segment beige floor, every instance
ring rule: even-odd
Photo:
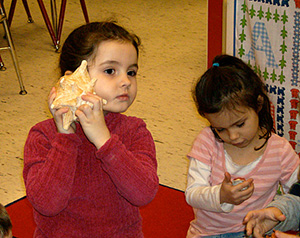
[[[161,183],[184,191],[186,184],[186,177],[188,162],[185,156],[189,150],[194,138],[205,123],[197,114],[190,93],[194,81],[206,70],[206,40],[207,0],[146,0],[142,1],[132,0],[86,0],[90,21],[98,21],[113,17],[121,24],[141,37],[143,46],[139,63],[140,67],[138,78],[139,89],[137,98],[135,102],[126,114],[144,118],[156,142],[159,178]],[[31,24],[27,23],[26,15],[21,1],[18,1],[11,29],[25,86],[28,94],[24,96],[18,94],[19,86],[9,51],[0,51],[1,55],[7,67],[7,71],[0,71],[0,139],[1,143],[0,152],[0,203],[7,204],[25,195],[25,191],[22,178],[23,148],[29,129],[36,123],[50,117],[47,106],[47,96],[50,89],[58,77],[57,62],[59,54],[54,49],[36,1],[28,1],[33,18],[35,22]],[[66,17],[63,30],[62,42],[71,30],[85,22],[80,7],[79,1],[72,0],[67,2]],[[3,37],[3,27],[0,27],[0,47],[6,43]],[[6,11],[9,9],[8,5],[10,1],[5,1]],[[44,1],[47,8],[50,1]]]

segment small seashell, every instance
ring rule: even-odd
[[[245,178],[237,177],[239,178],[235,178],[232,182],[232,186],[233,184],[234,186],[239,184],[245,181]],[[249,186],[242,188],[242,191],[247,189],[248,187]]]

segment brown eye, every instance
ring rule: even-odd
[[[105,73],[110,75],[114,73],[116,71],[113,69],[107,69],[103,71],[105,72]]]
[[[133,71],[129,71],[128,70],[127,75],[132,77],[136,76],[137,72],[136,74],[136,71],[135,71],[131,70]]]
[[[239,124],[238,123],[237,127],[243,127],[245,123],[246,122],[243,122]]]

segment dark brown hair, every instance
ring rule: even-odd
[[[214,58],[212,67],[207,70],[199,79],[196,84],[195,88],[193,92],[193,97],[197,107],[199,114],[203,116],[207,113],[216,113],[221,111],[224,109],[234,109],[238,106],[243,106],[251,108],[258,114],[259,120],[259,125],[261,129],[265,129],[265,134],[260,138],[265,138],[266,140],[265,144],[270,137],[272,132],[275,132],[273,121],[270,111],[270,101],[266,91],[266,87],[264,83],[256,73],[243,61],[237,57],[226,55],[219,55]]]
[[[83,25],[72,31],[65,41],[62,48],[59,65],[61,72],[61,76],[64,75],[67,70],[74,72],[76,68],[80,66],[82,60],[92,59],[94,53],[101,42],[111,40],[115,40],[123,42],[127,42],[132,43],[136,50],[139,56],[139,51],[140,41],[139,37],[129,32],[125,29],[117,24],[113,21],[105,21],[103,22],[94,22]]]

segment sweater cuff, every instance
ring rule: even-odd
[[[232,211],[234,207],[234,206],[233,204],[225,203],[220,204],[220,201],[219,199],[220,208],[223,212],[228,213]],[[220,200],[220,194],[221,186],[221,185],[222,184],[218,185],[218,194]]]
[[[272,229],[284,231],[293,230],[297,230],[299,226],[299,218],[294,216],[298,216],[298,211],[299,197],[288,194],[284,194],[286,195],[279,195],[275,196],[275,199],[266,207],[275,207],[279,209],[286,217],[285,221],[280,222]],[[269,234],[273,231],[269,231],[268,234]]]
[[[56,133],[55,138],[51,141],[51,145],[54,147],[59,148],[57,147],[66,148],[70,147],[70,144],[72,144],[72,146],[77,147],[81,145],[82,143],[82,142],[78,136],[74,133],[68,134],[60,133]]]
[[[119,148],[117,151],[121,151],[120,150],[120,147],[124,146],[121,142],[120,144],[119,138],[117,135],[113,134],[111,134],[111,138],[107,141],[106,142],[103,146],[96,151],[96,156],[98,159],[102,159],[105,158],[105,160],[112,160],[116,158],[114,153],[113,152],[114,150],[112,149],[117,148]]]

